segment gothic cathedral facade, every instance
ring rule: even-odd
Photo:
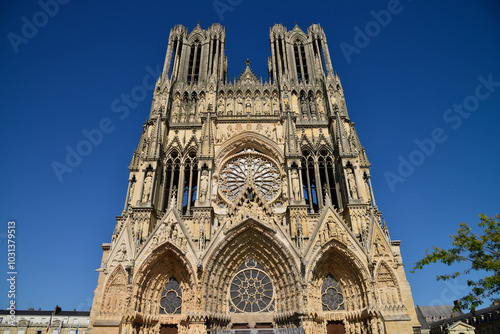
[[[143,126],[140,139],[129,166],[130,175],[124,210],[117,220],[111,243],[102,245],[103,254],[90,320],[92,334],[241,333],[248,327],[254,333],[324,333],[375,334],[420,332],[411,292],[403,267],[399,241],[392,241],[376,205],[370,178],[370,164],[348,114],[340,79],[333,69],[325,35],[321,27],[314,23],[305,33],[297,25],[291,30],[277,23],[270,30],[271,55],[268,60],[268,80],[259,79],[251,69],[249,60],[239,78],[227,80],[227,60],[225,56],[225,30],[220,24],[214,24],[205,31],[198,25],[190,33],[180,24],[171,29],[163,72],[157,81],[149,118]]]

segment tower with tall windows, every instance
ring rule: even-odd
[[[132,157],[124,210],[117,220],[111,243],[102,244],[103,254],[90,322],[93,334],[244,333],[243,329],[253,329],[252,333],[419,333],[410,287],[405,276],[398,241],[393,241],[377,207],[370,179],[370,164],[348,113],[339,76],[334,72],[323,29],[315,23],[304,32],[297,25],[291,30],[277,23],[270,30],[270,55],[268,61],[268,79],[262,80],[250,69],[250,61],[236,79],[228,81],[224,28],[217,23],[205,30],[198,25],[190,32],[180,24],[171,29],[163,72],[157,81],[150,113]]]

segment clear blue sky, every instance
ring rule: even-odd
[[[16,220],[17,279],[16,292],[17,307],[51,309],[58,303],[63,309],[89,310],[102,255],[100,244],[110,241],[116,216],[121,214],[126,192],[129,162],[150,109],[152,90],[143,97],[123,120],[111,111],[111,103],[123,94],[130,94],[159,65],[163,65],[169,32],[175,24],[183,24],[191,31],[199,20],[203,29],[218,21],[226,28],[226,50],[231,78],[243,71],[246,57],[252,61],[251,66],[258,75],[267,77],[267,58],[270,54],[268,30],[275,23],[281,23],[292,30],[295,20],[304,31],[312,23],[320,23],[325,30],[334,66],[343,83],[349,113],[372,164],[372,179],[377,203],[389,227],[392,239],[402,240],[401,248],[415,303],[422,305],[434,303],[450,304],[464,292],[464,281],[448,286],[433,279],[445,268],[436,265],[412,275],[407,270],[433,245],[450,246],[449,236],[463,220],[476,225],[479,212],[490,216],[500,213],[500,149],[500,61],[500,6],[498,1],[442,1],[402,0],[395,8],[392,1],[292,1],[232,0],[220,0],[227,10],[218,12],[211,1],[67,1],[47,16],[37,1],[5,0],[0,5],[0,92],[2,162],[0,169],[1,198],[0,231],[1,266],[7,272],[6,245],[7,221]],[[72,171],[63,174],[61,183],[52,169],[53,161],[65,163],[67,146],[74,149],[85,137],[82,131],[95,129],[103,119],[109,119],[113,128]],[[403,172],[391,187],[386,179],[387,171],[397,176],[402,157],[419,165]],[[389,7],[394,11],[383,25],[376,23],[374,14]],[[8,307],[7,281],[0,280],[0,306]],[[428,156],[420,152],[415,140],[427,143]],[[469,111],[455,112],[452,106],[465,103]],[[434,149],[428,142],[436,128],[442,131],[433,139]],[[370,40],[355,37],[367,28]],[[355,54],[347,52],[346,45],[357,47]]]

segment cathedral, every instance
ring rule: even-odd
[[[238,78],[227,79],[228,64],[225,55],[225,29],[217,23],[204,30],[198,25],[190,33],[183,25],[176,25],[170,33],[163,71],[156,83],[149,118],[142,127],[142,133],[129,165],[129,178],[124,210],[117,218],[111,242],[102,245],[103,255],[90,318],[91,334],[250,333],[288,333],[407,334],[420,332],[409,284],[405,275],[398,241],[392,240],[375,202],[370,176],[370,163],[349,116],[339,76],[334,72],[325,34],[320,25],[314,24],[305,32],[296,25],[291,31],[279,23],[270,28],[270,51],[267,80],[257,77],[248,60]]]

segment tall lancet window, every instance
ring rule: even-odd
[[[185,161],[184,166],[184,179],[182,201],[182,211],[184,215],[191,215],[191,207],[193,207],[196,199],[197,188],[198,174],[198,169],[197,165],[196,152],[191,151]]]
[[[169,73],[168,76],[173,80],[177,76],[181,53],[182,47],[182,41],[183,40],[178,37],[176,37],[173,44],[172,53],[170,61]]]
[[[192,83],[193,82],[198,82],[200,72],[201,50],[201,45],[200,40],[196,39],[191,46],[188,67],[188,73],[187,80],[188,84]]]
[[[321,194],[325,195],[327,192],[333,205],[338,209],[339,208],[337,192],[335,177],[335,166],[332,157],[326,149],[322,149],[319,153],[318,159],[318,163],[320,179],[319,187],[321,187]]]
[[[177,193],[174,193],[179,187],[180,166],[181,166],[179,155],[177,151],[172,151],[169,157],[166,162],[165,169],[165,190],[163,204],[163,210],[167,209],[173,195],[177,197]]]
[[[182,289],[179,283],[175,277],[171,277],[165,285],[162,291],[160,299],[159,314],[181,314],[182,308]]]
[[[302,159],[302,172],[303,196],[306,202],[309,207],[308,212],[310,213],[314,213],[318,212],[319,208],[318,194],[317,179],[315,171],[315,164],[313,156],[307,151],[304,151],[304,155]]]
[[[309,80],[309,75],[307,65],[305,50],[304,45],[298,39],[294,44],[294,55],[298,82],[306,82],[306,84]]]

